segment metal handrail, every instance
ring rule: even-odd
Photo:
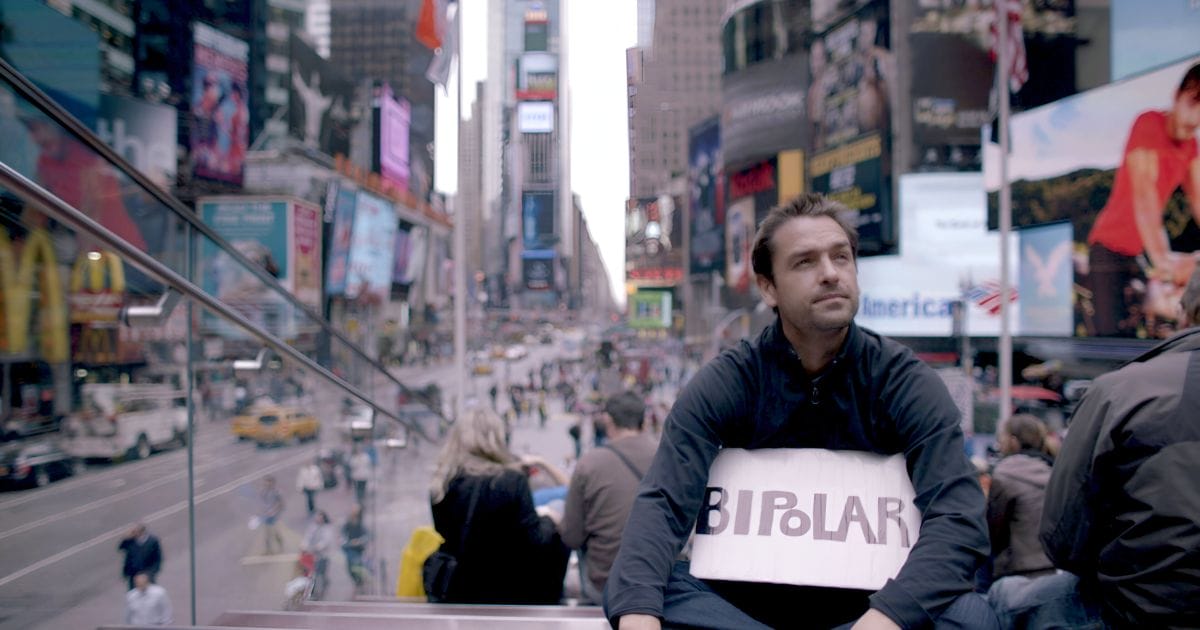
[[[222,318],[240,327],[283,356],[287,357],[306,367],[319,376],[383,415],[394,420],[427,441],[434,442],[421,426],[382,407],[356,387],[347,382],[289,344],[255,324],[166,265],[123,239],[101,224],[63,201],[4,162],[0,161],[0,185],[27,202],[35,205],[52,218],[77,231],[95,237],[106,248],[111,250],[152,277],[202,305]]]
[[[161,188],[109,146],[97,137],[93,132],[4,60],[0,58],[0,77],[9,83],[20,97],[31,103],[109,163],[118,169],[195,230],[214,243],[251,273],[319,325],[330,337],[344,343],[357,358],[384,375],[404,393],[411,398],[414,392],[389,372],[383,364],[370,356],[360,347],[331,325],[323,316],[283,287],[281,283],[231,245],[208,225],[198,220],[194,212]],[[448,422],[440,410],[428,407],[444,423]]]

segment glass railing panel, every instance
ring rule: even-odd
[[[0,128],[7,130],[0,148],[0,161],[77,209],[177,273],[183,275],[248,320],[284,340],[329,371],[364,389],[375,385],[365,374],[379,374],[379,330],[335,330],[323,319],[320,257],[321,219],[315,207],[282,199],[260,200],[248,197],[227,197],[199,203],[196,213],[184,206],[102,144],[97,138],[14,72],[0,63]],[[126,263],[122,300],[134,305],[150,305],[162,295],[163,287]],[[206,316],[196,324],[201,337],[214,337],[235,345],[251,338],[226,322]],[[61,254],[70,249],[92,256],[105,254],[89,237],[81,236],[77,242],[57,242]],[[116,264],[120,257],[113,256],[91,266]]]
[[[201,624],[233,608],[275,609],[284,605],[286,584],[296,577],[300,551],[311,520],[298,479],[302,465],[325,462],[315,506],[328,512],[336,526],[326,598],[391,592],[398,550],[376,547],[390,517],[382,507],[396,504],[395,489],[412,494],[412,479],[424,479],[436,449],[411,447],[421,439],[399,420],[419,421],[427,435],[435,435],[439,422],[427,413],[398,414],[399,387],[340,340],[309,331],[293,317],[254,319],[227,301],[202,299],[203,293],[162,301],[167,282],[187,289],[183,276],[202,276],[201,248],[187,225],[177,225],[180,277],[115,252],[110,239],[78,233],[67,210],[46,213],[29,201],[35,190],[3,173],[11,188],[0,187],[0,399],[4,430],[0,474],[9,483],[0,493],[0,586],[1,628],[89,627],[122,621],[128,586],[122,544],[133,547],[131,571],[148,568],[173,602],[175,622],[191,622],[193,601]],[[344,522],[360,503],[367,532],[361,568],[351,572],[341,541]],[[279,518],[280,542],[267,553],[263,486],[268,475],[274,477],[285,507]],[[362,494],[344,472],[358,449],[369,459],[357,466],[366,485]],[[153,539],[161,551],[160,561],[144,553]],[[336,475],[338,487],[324,488],[326,472]],[[131,535],[140,522],[148,536]]]

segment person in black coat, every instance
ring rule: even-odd
[[[478,407],[468,411],[452,428],[438,461],[431,484],[431,507],[435,528],[445,539],[440,550],[456,557],[457,564],[444,601],[459,603],[519,604],[558,604],[561,598],[569,551],[561,540],[551,513],[542,514],[535,508],[526,467],[505,447],[505,427],[500,417],[490,409]],[[469,527],[465,526],[469,512],[471,516]]]
[[[158,538],[148,533],[144,524],[138,523],[132,528],[127,536],[120,542],[118,550],[124,553],[123,574],[127,579],[129,590],[134,588],[134,576],[143,572],[149,576],[151,583],[155,582],[157,574],[160,570],[162,561],[162,552]]]

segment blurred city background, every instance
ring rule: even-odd
[[[0,628],[81,628],[121,622],[127,588],[117,547],[138,521],[160,540],[164,558],[158,578],[173,598],[176,622],[209,623],[234,610],[280,610],[310,516],[297,480],[302,466],[316,461],[323,474],[316,501],[339,529],[360,505],[369,540],[361,556],[334,554],[325,600],[392,596],[408,536],[430,521],[428,483],[440,440],[463,406],[490,405],[508,417],[513,451],[541,455],[569,470],[580,449],[591,448],[596,403],[626,387],[644,393],[656,427],[690,374],[715,354],[774,320],[758,295],[748,254],[757,224],[771,207],[807,190],[829,194],[853,210],[861,236],[859,324],[902,341],[942,373],[961,410],[972,456],[987,458],[1001,411],[1029,411],[1060,431],[1087,383],[1176,330],[1180,285],[1148,273],[1112,281],[1125,310],[1103,319],[1088,264],[1089,235],[1110,194],[1130,129],[1143,111],[1169,109],[1183,74],[1200,59],[1200,4],[1193,0],[1014,0],[1003,21],[988,0],[0,0],[0,480]],[[1171,254],[1193,266],[1200,244],[1199,212],[1185,185],[1168,196],[1162,222]],[[1011,99],[1009,290],[1001,285],[999,100]],[[269,475],[286,503],[279,525],[286,553],[265,553],[262,519]],[[1000,402],[1001,307],[1011,305],[1012,399]],[[996,90],[996,41],[1012,47],[1009,89]]]

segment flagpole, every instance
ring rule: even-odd
[[[460,186],[456,194],[455,205],[453,254],[454,258],[454,333],[456,396],[454,413],[456,421],[462,417],[467,391],[466,348],[466,243],[465,224],[467,213],[462,201],[463,197],[460,181]],[[456,157],[461,154],[461,125],[462,115],[461,106],[463,77],[461,49],[457,56],[455,109],[456,141]],[[461,47],[462,43],[461,33],[462,29],[461,9],[463,3],[457,1],[454,5],[455,15],[455,48]],[[445,51],[451,55],[457,51]]]
[[[1005,424],[1011,415],[1012,373],[1012,348],[1009,268],[1011,220],[1011,188],[1009,179],[1010,55],[1016,52],[1009,46],[1010,30],[1008,8],[1004,0],[995,0],[997,25],[999,118],[1000,168],[1001,184],[999,196],[1000,267],[1000,311],[1001,325],[998,352],[1000,396],[998,429]]]

